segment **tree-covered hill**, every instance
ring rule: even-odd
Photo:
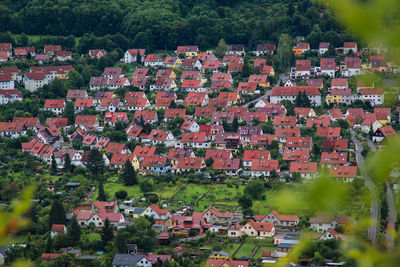
[[[120,32],[129,40],[131,46],[153,49],[173,49],[179,44],[197,44],[202,49],[216,46],[221,37],[229,43],[242,43],[253,48],[259,42],[271,41],[276,43],[281,33],[289,33],[292,37],[303,36],[313,38],[315,43],[321,39],[334,43],[339,42],[337,34],[341,30],[330,14],[330,13],[308,0],[254,0],[250,1],[232,0],[119,0],[4,0],[0,2],[0,32],[24,33],[32,35],[57,35],[65,36],[70,35],[81,36],[87,33],[93,33],[98,36]]]

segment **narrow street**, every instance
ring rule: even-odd
[[[278,86],[281,80],[285,82],[288,77],[289,76],[281,75],[280,74],[279,79],[275,84],[271,86],[272,89],[268,89],[265,93],[265,94],[247,103],[242,105],[242,107],[247,107],[252,103],[256,103],[261,99],[263,98],[268,99],[268,97],[274,87]]]
[[[375,185],[371,178],[368,175],[364,167],[364,159],[361,153],[363,151],[363,147],[359,140],[355,136],[353,131],[351,138],[355,145],[355,150],[357,163],[361,171],[362,176],[364,179],[366,187],[370,190],[371,194],[371,220],[370,225],[368,229],[368,239],[374,244],[376,243],[376,239],[379,220],[379,200],[377,190]]]

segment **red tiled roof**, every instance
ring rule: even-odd
[[[299,91],[304,92],[306,92],[307,95],[321,95],[321,94],[317,87],[313,86],[294,86],[288,87],[278,86],[273,89],[270,95],[273,96],[297,96],[299,92]]]
[[[317,162],[300,162],[294,161],[290,163],[290,173],[309,173],[313,174],[317,172]]]
[[[169,211],[168,210],[159,208],[156,204],[152,204],[151,203],[150,208],[154,211],[159,215],[165,215],[169,213]]]
[[[311,61],[309,60],[296,60],[296,71],[309,71],[311,68]]]
[[[356,178],[357,176],[357,166],[334,166],[329,169],[329,175],[336,178]]]

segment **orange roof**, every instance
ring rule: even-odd
[[[256,222],[252,220],[247,223],[255,230],[258,231],[263,231],[270,232],[274,229],[274,225],[273,223],[263,222]]]
[[[152,204],[151,203],[150,208],[158,214],[161,215],[165,215],[169,213],[169,211],[165,209],[160,209],[156,204]]]

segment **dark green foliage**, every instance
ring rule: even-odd
[[[122,190],[115,192],[115,197],[118,199],[126,199],[126,198],[128,194],[125,190]]]
[[[103,157],[100,152],[96,149],[93,150],[92,149],[88,157],[87,166],[88,171],[90,171],[96,179],[99,176],[103,175],[105,169],[105,165]]]
[[[52,174],[56,174],[57,172],[57,164],[54,157],[54,153],[52,156],[51,163],[51,172]]]
[[[264,185],[261,181],[253,180],[246,185],[246,186],[244,190],[244,193],[249,195],[254,199],[261,199],[261,196],[264,191]]]
[[[65,157],[64,160],[64,171],[68,172],[72,172],[73,170],[69,153],[67,153],[63,156]]]
[[[105,248],[108,242],[112,241],[113,237],[114,239],[113,227],[110,223],[110,222],[107,217],[104,223],[104,226],[102,227],[101,234],[101,239],[103,246],[103,248]]]
[[[201,49],[215,47],[219,43],[216,54],[221,57],[226,50],[226,43],[246,44],[254,48],[256,44],[271,40],[277,44],[282,33],[288,33],[289,37],[306,36],[314,45],[319,39],[333,42],[336,46],[347,37],[337,35],[341,30],[338,25],[333,19],[330,12],[325,12],[320,16],[320,7],[316,7],[311,1],[300,2],[272,1],[263,0],[259,1],[183,1],[179,0],[154,2],[150,1],[126,0],[114,1],[79,1],[75,0],[57,1],[47,1],[45,5],[40,5],[34,0],[24,1],[6,1],[2,7],[0,21],[0,41],[9,42],[16,46],[26,46],[29,42],[25,34],[16,38],[6,32],[47,35],[68,36],[66,37],[42,37],[33,44],[38,47],[47,44],[61,44],[65,50],[70,50],[76,47],[79,52],[87,53],[89,49],[104,48],[109,52],[118,47],[124,50],[130,47],[152,49],[175,49],[178,44],[198,44]],[[77,44],[71,35],[82,36]],[[317,29],[312,25],[320,25]],[[329,32],[336,33],[333,37]]]
[[[52,204],[49,216],[49,225],[51,228],[51,225],[56,224],[65,224],[66,222],[66,217],[64,207],[62,203],[59,199],[55,199]]]
[[[53,251],[53,243],[51,237],[49,236],[46,242],[46,246],[45,251],[47,253],[52,253]]]
[[[244,209],[247,209],[252,207],[252,200],[251,196],[247,195],[249,194],[245,194],[240,197],[239,196],[238,202],[240,206]]]
[[[66,106],[64,112],[64,117],[68,118],[69,124],[73,125],[75,122],[74,105],[74,103],[70,101],[69,100],[66,104]]]
[[[128,160],[127,160],[122,169],[120,174],[120,178],[126,186],[131,186],[137,184],[137,176],[136,172],[133,167],[130,161]]]
[[[72,218],[68,228],[68,233],[74,243],[76,243],[80,240],[81,230],[76,217],[75,214]]]
[[[100,201],[107,201],[107,197],[105,192],[104,189],[103,182],[101,181],[99,182],[98,195],[97,200]]]

